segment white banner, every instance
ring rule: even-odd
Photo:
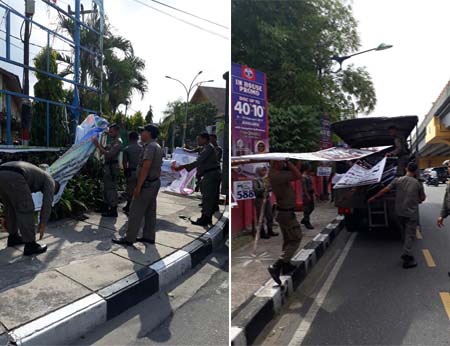
[[[249,155],[239,156],[232,157],[232,161],[248,160],[257,161],[280,161],[288,159],[292,159],[308,161],[344,161],[360,159],[390,147],[391,146],[380,146],[380,147],[357,149],[335,147],[315,152],[307,153],[269,153]]]
[[[364,167],[356,163],[349,169],[349,171],[342,176],[334,187],[334,189],[347,188],[360,186],[369,185],[380,182],[384,169],[386,162],[386,157],[385,157],[370,169]]]
[[[172,168],[175,163],[178,166],[190,163],[196,160],[198,155],[197,153],[189,153],[180,148],[176,148],[172,157],[172,160],[164,160],[162,169],[161,180],[162,191],[172,192],[185,195],[193,193],[195,188],[195,182],[196,168],[189,172],[183,170],[180,172],[174,172]]]

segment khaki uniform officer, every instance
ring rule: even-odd
[[[176,171],[178,171],[185,169],[189,171],[197,167],[197,174],[201,179],[202,205],[202,216],[191,224],[195,225],[206,226],[212,223],[212,216],[218,206],[219,196],[217,187],[221,179],[221,170],[216,151],[212,143],[210,143],[210,138],[209,134],[205,132],[197,136],[198,145],[203,147],[203,148],[196,161],[189,164],[177,166]]]
[[[397,167],[397,171],[396,175],[401,176],[405,175],[406,171],[406,167],[408,163],[409,159],[409,154],[410,154],[407,143],[405,138],[399,134],[398,135],[398,130],[395,126],[391,126],[388,130],[390,135],[394,140],[394,144],[395,148],[394,150],[387,154],[387,156],[398,156]]]
[[[120,172],[119,163],[118,159],[122,148],[122,141],[119,135],[119,126],[115,124],[110,125],[108,134],[112,139],[111,143],[104,148],[99,144],[97,138],[92,139],[94,144],[105,158],[105,162],[103,168],[104,192],[104,201],[107,206],[107,211],[101,215],[107,217],[118,217],[117,210],[118,200],[117,185]]]
[[[395,211],[400,221],[400,225],[404,234],[404,238],[403,253],[401,257],[403,261],[403,268],[407,269],[417,266],[413,254],[413,246],[416,235],[416,231],[418,223],[418,204],[423,202],[426,198],[423,186],[415,177],[417,166],[413,161],[407,165],[407,172],[406,176],[399,177],[393,180],[391,184],[380,191],[368,200],[369,203],[382,196],[386,193],[392,190],[396,190]]]
[[[156,141],[159,131],[156,126],[149,124],[142,129],[141,136],[143,147],[137,169],[137,174],[138,178],[130,207],[128,227],[125,237],[111,240],[115,243],[125,245],[131,245],[137,241],[153,244],[155,243],[156,223],[157,197],[161,185],[160,181],[161,169],[164,154],[162,149]],[[138,232],[144,218],[143,237],[137,237]]]
[[[40,214],[39,231],[43,234],[47,222],[50,216],[54,195],[59,191],[59,184],[46,172],[32,164],[20,161],[14,161],[0,165],[0,198],[3,202],[6,208],[6,227],[9,234],[8,238],[7,247],[25,244],[24,251],[25,256],[42,253],[46,251],[46,245],[40,245],[35,240],[36,235],[34,223],[34,211],[35,207],[32,197],[33,192],[43,192],[43,200]]]
[[[132,198],[134,190],[136,186],[137,180],[137,176],[136,171],[140,158],[142,150],[142,146],[138,142],[139,136],[137,132],[131,132],[128,137],[129,139],[129,145],[124,149],[123,154],[122,165],[125,173],[126,181],[127,204],[123,209],[124,213],[128,213]]]
[[[301,222],[308,229],[314,229],[310,222],[310,216],[313,211],[315,207],[314,202],[314,191],[312,181],[310,174],[311,170],[310,164],[306,162],[301,165],[302,179],[302,190],[303,212],[304,216]]]
[[[281,161],[272,161],[269,173],[269,180],[276,198],[278,211],[277,218],[283,237],[283,241],[282,252],[278,260],[272,265],[268,269],[274,281],[281,285],[280,274],[285,274],[293,271],[296,267],[289,262],[293,256],[301,243],[302,235],[301,227],[296,218],[295,212],[296,204],[296,195],[291,185],[291,181],[300,180],[302,175],[294,164],[287,160],[287,170],[283,166],[285,163]]]

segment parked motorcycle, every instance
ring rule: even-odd
[[[439,186],[439,180],[438,178],[434,178],[428,177],[427,181],[426,179],[426,183],[429,187],[430,185],[433,186]]]

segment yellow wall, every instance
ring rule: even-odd
[[[432,157],[421,157],[418,159],[419,163],[419,168],[422,169],[434,167],[442,166],[442,164],[445,160],[449,160],[450,156],[436,156]]]
[[[450,130],[446,129],[440,122],[438,117],[434,116],[431,120],[427,125],[426,130],[426,135],[425,140],[427,144],[437,144],[441,143],[445,144],[450,145]]]

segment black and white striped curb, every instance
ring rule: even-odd
[[[228,225],[229,213],[227,209],[217,223],[199,238],[176,252],[148,266],[141,269],[111,285],[46,315],[6,333],[0,335],[0,345],[61,345],[69,343],[109,320],[117,316],[129,308],[150,297],[176,280],[196,266],[216,249],[228,235]]]
[[[242,308],[232,319],[230,334],[231,346],[252,345],[259,334],[264,328],[275,316],[290,295],[295,291],[330,245],[342,229],[344,224],[343,216],[337,216],[336,219],[326,226],[319,234],[294,256],[291,262],[297,267],[291,275],[281,276],[282,285],[279,286],[271,279],[264,284],[261,288],[257,290],[251,298],[244,303]]]

